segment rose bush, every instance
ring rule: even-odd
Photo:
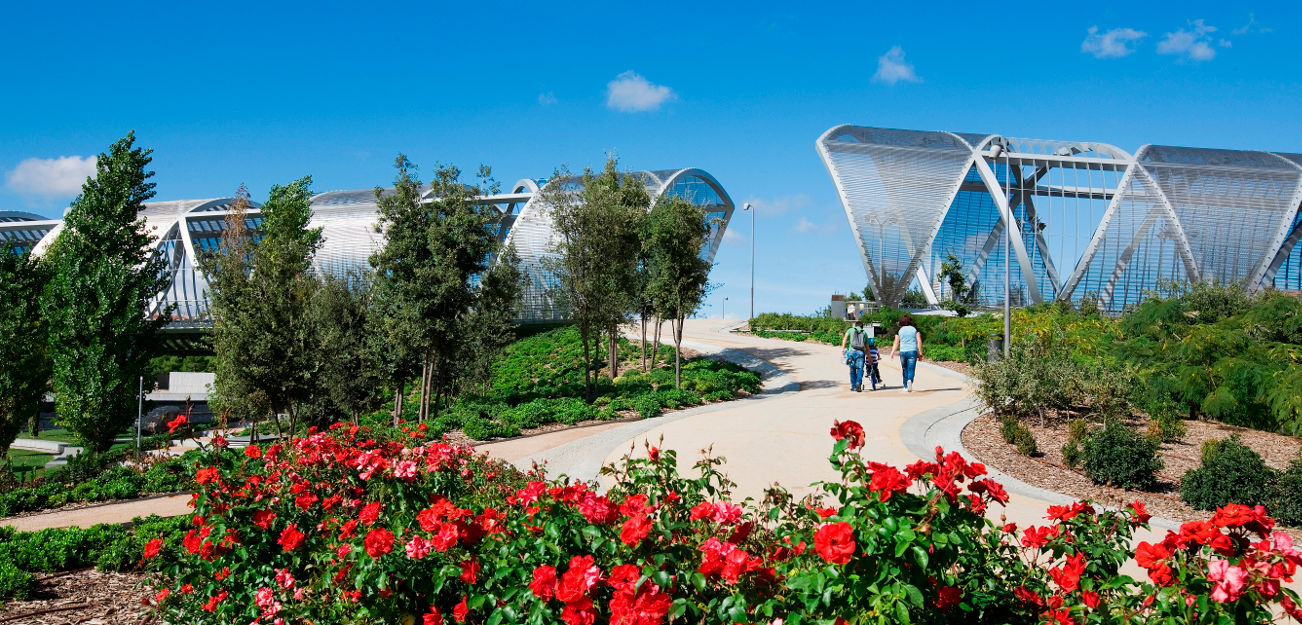
[[[211,449],[201,459],[191,527],[181,543],[150,542],[144,552],[158,586],[149,597],[169,623],[536,623],[655,625],[661,623],[942,623],[1270,622],[1272,606],[1299,618],[1298,597],[1286,587],[1302,557],[1262,510],[1228,505],[1207,522],[1187,524],[1156,545],[1142,542],[1131,554],[1132,531],[1149,520],[1141,503],[1118,511],[1097,509],[1088,502],[1050,508],[1044,524],[1021,529],[986,516],[1009,497],[981,465],[942,451],[901,469],[862,458],[862,427],[838,422],[831,460],[842,480],[820,484],[820,495],[798,500],[776,486],[760,501],[733,502],[718,458],[705,457],[695,464],[695,478],[678,474],[676,453],[650,447],[646,458],[628,458],[603,470],[614,485],[604,494],[589,484],[547,478],[539,469],[525,474],[461,447],[424,440],[424,428],[407,429],[401,439],[378,438],[366,429],[342,425],[281,445],[243,450]],[[1149,579],[1133,580],[1119,570],[1133,556]]]

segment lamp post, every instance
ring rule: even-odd
[[[755,257],[755,211],[750,203],[744,203],[743,207],[743,211],[749,211],[752,216],[752,229],[751,272],[750,303],[750,319],[754,319],[754,277],[755,265],[754,261]]]
[[[724,296],[724,300],[722,306],[722,314],[721,312],[722,317],[721,318],[726,320],[726,302],[727,302],[729,298]]]

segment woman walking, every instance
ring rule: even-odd
[[[915,326],[911,314],[904,314],[900,321],[900,327],[896,334],[891,352],[891,357],[893,361],[898,351],[901,361],[901,368],[906,392],[912,392],[915,369],[918,358],[922,356],[922,348],[923,338]]]

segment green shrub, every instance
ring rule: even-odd
[[[1165,443],[1172,443],[1180,440],[1187,434],[1187,428],[1178,405],[1170,401],[1162,401],[1150,409],[1150,421],[1148,427],[1148,435]]]
[[[924,351],[925,356],[934,361],[941,361],[964,362],[968,360],[965,347],[960,346],[940,345],[926,344]]]
[[[650,393],[632,398],[633,405],[643,419],[653,418],[660,414],[661,406],[655,394]]]
[[[1155,483],[1157,473],[1166,466],[1158,453],[1160,441],[1145,437],[1118,421],[1109,421],[1105,426],[1089,434],[1083,442],[1082,457],[1085,474],[1096,484],[1107,484],[1126,489],[1151,489]]]
[[[1079,466],[1081,458],[1081,445],[1085,439],[1089,434],[1089,423],[1084,419],[1073,419],[1069,424],[1069,435],[1067,443],[1064,444],[1062,451],[1065,465],[1074,469]]]
[[[1001,436],[1006,443],[1011,444],[1015,442],[1016,436],[1018,429],[1022,427],[1017,418],[1010,415],[1005,415],[1000,418],[1000,425],[999,432]]]
[[[1008,443],[1016,446],[1020,454],[1027,456],[1032,456],[1038,452],[1037,444],[1033,435],[1017,418],[1006,415],[1001,418],[999,431],[1002,438]]]
[[[1236,434],[1224,440],[1207,442],[1203,449],[1202,463],[1198,468],[1186,472],[1181,481],[1181,498],[1192,507],[1202,510],[1213,510],[1228,503],[1235,503],[1251,506],[1268,504],[1276,487],[1277,471],[1268,466],[1260,455],[1242,443],[1241,438]]]
[[[1302,527],[1302,451],[1299,458],[1292,461],[1287,469],[1279,474],[1277,483],[1272,500],[1268,507],[1269,511],[1281,523],[1295,527]]]
[[[34,576],[27,572],[20,569],[12,561],[0,557],[0,600],[10,599],[25,600],[30,596],[30,592],[36,584]]]

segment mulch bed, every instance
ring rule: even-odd
[[[1298,438],[1211,422],[1185,421],[1188,434],[1180,441],[1163,445],[1160,451],[1167,467],[1158,475],[1158,483],[1152,492],[1136,491],[1093,484],[1081,471],[1069,469],[1063,464],[1062,449],[1068,438],[1067,420],[1053,418],[1047,419],[1043,428],[1035,418],[1022,421],[1034,436],[1039,450],[1036,457],[1027,457],[1018,453],[1015,446],[1005,442],[998,432],[999,420],[991,414],[986,414],[971,422],[962,433],[963,445],[980,461],[1028,484],[1081,499],[1091,499],[1104,505],[1119,507],[1137,499],[1143,502],[1151,514],[1181,523],[1209,518],[1213,513],[1194,509],[1179,499],[1180,479],[1185,472],[1200,466],[1201,447],[1204,441],[1224,439],[1235,433],[1240,434],[1244,443],[1262,455],[1268,465],[1282,470],[1295,458],[1302,443]],[[1147,418],[1137,418],[1129,424],[1142,432],[1147,426]],[[1302,531],[1290,529],[1289,534],[1302,539]]]
[[[41,578],[30,599],[23,601],[11,601],[0,604],[0,625],[61,625],[65,624],[102,625],[139,625],[159,623],[153,612],[141,605],[140,601],[148,592],[136,586],[145,578],[143,573],[123,573],[101,572],[92,568],[46,575]]]

